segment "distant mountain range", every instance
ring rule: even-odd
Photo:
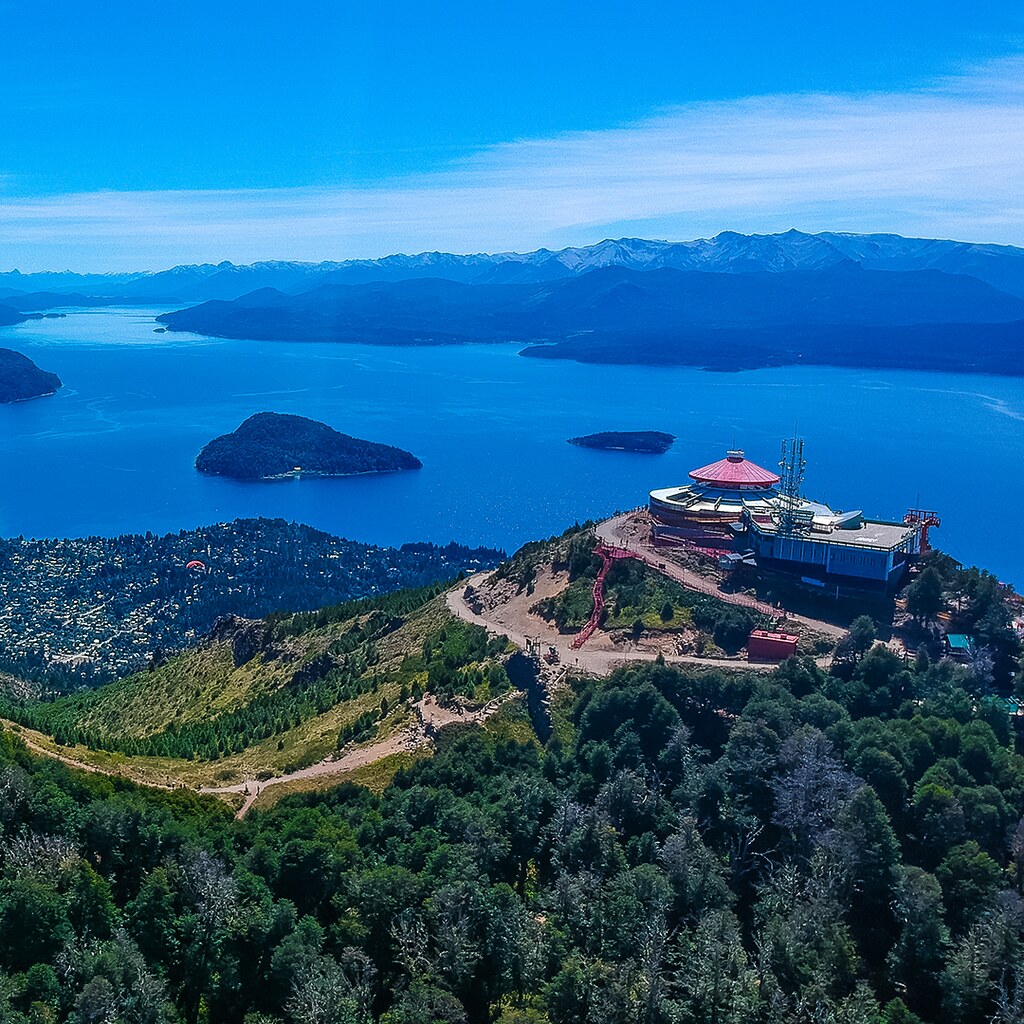
[[[584,331],[663,330],[685,326],[752,327],[796,322],[873,324],[878,323],[1004,322],[1024,318],[1024,301],[971,277],[931,270],[895,272],[868,270],[848,261],[825,269],[787,272],[715,273],[669,269],[636,270],[610,266],[565,279],[529,284],[470,284],[435,278],[353,284],[327,284],[293,296],[274,289],[260,289],[232,301],[214,300],[158,317],[169,328],[227,337],[302,340],[366,340],[398,344],[561,338]]]
[[[724,370],[795,363],[899,367],[1024,375],[1024,248],[894,236],[790,231],[774,235],[720,234],[713,239],[679,243],[626,239],[558,251],[465,256],[437,253],[321,264],[279,263],[202,265],[140,275],[0,275],[0,302],[24,316],[63,304],[172,303],[189,307],[157,317],[168,329],[229,338],[413,345],[503,341],[525,344],[525,355],[599,362],[695,365]]]
[[[637,239],[607,240],[588,246],[518,253],[458,255],[439,252],[389,256],[379,259],[313,263],[270,261],[241,266],[227,262],[176,267],[162,272],[107,274],[79,274],[68,271],[22,274],[17,271],[0,273],[0,301],[12,306],[9,295],[34,292],[67,293],[137,302],[199,302],[211,299],[231,300],[263,287],[294,295],[322,284],[352,284],[434,277],[473,284],[534,283],[577,276],[608,266],[636,270],[670,269],[733,273],[821,270],[854,260],[866,269],[891,271],[932,270],[971,276],[1019,298],[1024,298],[1024,249],[1008,246],[929,239],[913,239],[890,234],[808,233],[793,230],[779,234],[750,236],[726,231],[712,238],[678,243]]]

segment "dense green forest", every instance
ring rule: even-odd
[[[445,730],[435,756],[399,773],[379,795],[353,785],[284,800],[237,823],[223,808],[189,794],[147,791],[31,757],[9,730],[0,737],[0,1021],[21,1024],[186,1021],[316,1024],[475,1022],[534,1024],[809,1022],[909,1024],[917,1019],[965,1024],[1020,1020],[1024,1002],[1024,761],[1017,729],[971,668],[922,658],[909,664],[879,646],[825,674],[810,661],[792,660],[772,673],[684,672],[656,663],[621,671],[605,681],[580,681],[555,711],[554,734],[545,746],[469,726]]]

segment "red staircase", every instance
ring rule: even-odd
[[[579,649],[584,645],[598,627],[605,606],[604,591],[604,584],[605,578],[614,561],[619,559],[636,558],[640,556],[624,549],[610,547],[599,543],[593,551],[602,559],[602,565],[595,580],[593,588],[593,601],[594,607],[590,618],[584,627],[571,643],[571,649]]]

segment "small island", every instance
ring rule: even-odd
[[[249,417],[235,431],[218,437],[208,443],[196,457],[195,468],[205,474],[226,476],[245,481],[268,481],[303,476],[332,477],[392,472],[422,468],[421,462],[409,452],[389,445],[362,440],[339,432],[323,423],[296,415],[262,412]]]
[[[54,394],[63,386],[61,379],[54,373],[42,370],[28,357],[16,351],[0,347],[0,403],[14,403]]]
[[[674,435],[658,431],[607,431],[567,439],[569,443],[583,447],[611,451],[622,451],[649,454],[663,454],[670,448],[676,439]]]

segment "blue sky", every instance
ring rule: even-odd
[[[722,230],[822,229],[889,230],[1023,244],[1024,5],[1017,3],[616,3],[292,2],[10,2],[0,1],[5,38],[0,80],[0,269],[130,269],[209,260],[342,258],[438,248],[466,251],[580,244],[623,233],[685,239]]]

